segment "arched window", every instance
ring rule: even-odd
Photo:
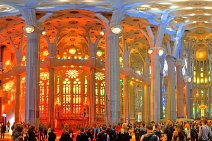
[[[70,108],[71,104],[71,92],[70,94],[71,90],[71,84],[70,86],[71,83],[67,77],[63,82],[63,88],[62,101],[62,105],[63,113],[69,113],[71,110],[71,106]]]
[[[48,101],[49,85],[49,73],[47,72],[41,72],[40,75],[40,114],[41,118],[44,117],[46,117],[48,113]]]
[[[104,107],[105,99],[104,101],[105,95],[105,80],[104,82],[105,75],[103,73],[99,72],[97,72],[96,74],[95,72],[95,77],[96,81],[95,85],[95,89],[96,105],[96,111],[97,115],[101,115],[104,114]]]
[[[81,105],[81,83],[77,77],[73,83],[73,113],[80,113]]]

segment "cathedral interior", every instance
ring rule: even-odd
[[[115,124],[122,122],[158,121],[166,119],[176,120],[180,118],[185,119],[195,119],[203,117],[212,117],[212,34],[212,0],[206,0],[106,0],[0,0],[0,115],[5,116],[11,122],[49,123],[53,126],[59,128],[65,123],[74,124],[83,124],[106,123]]]

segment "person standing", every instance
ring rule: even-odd
[[[202,120],[201,124],[202,122],[202,126],[200,127],[198,128],[200,128],[199,131],[199,136],[198,134],[199,140],[205,141],[207,141],[212,137],[212,133],[210,128],[206,125],[207,121],[206,120]]]
[[[28,140],[31,141],[37,141],[35,131],[35,126],[30,126],[28,132]]]
[[[56,133],[55,135],[54,130],[55,129],[51,128],[51,132],[48,133],[48,141],[55,141],[56,137]]]
[[[7,129],[9,133],[10,128],[10,124],[9,119],[7,123]]]
[[[102,126],[102,131],[97,134],[97,137],[98,141],[110,141],[110,138],[106,131],[107,127],[104,123]]]
[[[140,128],[138,124],[137,124],[134,130],[135,136],[136,141],[139,141],[141,136],[140,135]]]
[[[47,129],[45,125],[44,127],[44,131],[43,129],[44,133],[44,140],[46,138],[47,140]]]
[[[44,127],[42,123],[40,123],[39,126],[39,131],[40,137],[40,141],[44,141]]]
[[[3,123],[1,127],[1,138],[5,139],[4,138],[4,135],[6,131],[6,125]]]
[[[146,127],[147,131],[147,133],[143,135],[142,136],[140,140],[141,141],[159,141],[159,137],[157,135],[153,134],[153,126],[150,124],[149,123]]]
[[[61,137],[60,137],[59,141],[72,141],[74,140],[70,137],[69,132],[69,128],[67,124],[65,124],[63,129]]]
[[[130,141],[131,137],[132,138],[128,130],[127,123],[123,123],[122,126],[121,130],[120,131],[117,135],[117,141]]]

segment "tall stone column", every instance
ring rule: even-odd
[[[39,72],[40,74],[39,51],[40,39],[39,35],[40,34],[35,31],[27,35],[27,39],[26,56],[26,88],[25,107],[25,122],[28,123],[38,126],[39,122],[39,105],[40,101],[39,94],[39,78],[40,80]],[[21,13],[24,18],[26,25],[30,25],[35,27],[35,29],[37,25],[36,18],[36,13],[35,9],[27,8],[21,10]]]
[[[129,98],[128,94],[128,90],[129,78],[125,76],[123,79],[123,82],[124,86],[123,84],[124,88],[124,118],[123,122],[124,122],[128,123],[129,119],[129,105],[128,96]]]
[[[2,58],[3,54],[2,47],[0,44],[0,75],[2,75],[3,69],[2,71],[3,67],[2,64],[3,56]],[[2,115],[2,97],[0,97],[0,115]],[[0,78],[0,84],[2,87],[2,83]]]
[[[159,55],[158,53],[160,48],[158,47],[154,47],[153,50],[152,54],[150,55],[151,63],[151,85],[150,102],[150,120],[153,121],[158,122],[160,119],[160,62]]]
[[[89,82],[89,95],[90,93],[89,98],[89,107],[90,105],[89,110],[89,122],[90,124],[94,124],[96,121],[96,103],[95,88],[95,72],[94,68],[92,68],[90,69]]]
[[[212,106],[211,108],[211,104],[212,90],[212,58],[211,55],[209,60],[210,70],[210,89],[209,87],[210,92],[208,97],[209,99],[209,103],[208,101],[209,104],[209,108],[208,106],[209,110],[209,116],[211,119],[211,113],[210,113]]]
[[[186,73],[188,77],[186,79],[186,110],[187,118],[191,119],[192,117],[192,105],[193,107],[192,102],[192,84],[191,79],[192,81],[191,76],[191,52],[187,51],[186,53],[187,65],[187,71]]]
[[[166,58],[168,66],[168,87],[167,104],[167,119],[174,120],[176,120],[176,99],[175,88],[176,84],[175,67],[176,58],[174,56],[168,55],[167,54]]]
[[[128,100],[129,98],[129,109],[130,123],[133,124],[134,124],[135,120],[135,102],[136,96],[135,98],[136,88],[136,84],[132,82],[132,84],[130,81],[129,90],[129,95]]]
[[[184,99],[183,86],[184,83],[183,76],[182,72],[183,60],[177,60],[176,66],[177,80],[177,86],[176,84],[177,88],[177,117],[179,118],[183,118],[184,116],[184,106],[183,108],[184,103]]]
[[[150,100],[150,85],[146,82],[145,82],[144,86],[144,90],[143,105],[143,112],[142,114],[144,122],[146,123],[150,122],[150,118],[149,120],[150,114],[149,116],[150,112],[150,104],[149,106]],[[148,77],[149,79],[149,75],[150,71],[149,72],[150,60],[148,56],[146,59],[146,61],[144,65],[144,76]]]
[[[191,90],[191,86],[190,82],[186,82],[186,110],[187,118],[190,119],[192,118],[192,97]]]
[[[21,79],[20,75],[17,75],[15,76],[16,80],[16,86],[15,101],[15,122],[19,123],[20,121],[20,102],[21,88]]]
[[[106,35],[106,53],[105,72],[106,87],[107,100],[107,104],[108,110],[111,112],[108,112],[109,120],[110,124],[116,124],[120,122],[120,67],[119,56],[120,58],[119,40],[118,35],[113,34],[110,30],[109,28]]]
[[[143,114],[142,112],[143,116],[143,120],[145,123],[149,123],[150,121],[149,116],[150,118],[150,104],[149,106],[150,100],[150,86],[148,84],[144,84],[144,95],[143,100],[144,98],[143,103]]]
[[[55,72],[54,68],[49,68],[49,86],[48,101],[48,121],[50,124],[53,129],[55,126],[55,103],[54,105],[55,99]]]

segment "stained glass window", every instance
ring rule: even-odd
[[[59,106],[61,104],[60,95],[60,78],[58,75],[56,78],[56,102]]]
[[[71,110],[70,106],[71,102],[71,93],[70,95],[71,87],[70,85],[71,83],[67,77],[64,82],[63,80],[63,100],[62,105],[63,113],[69,113]]]
[[[95,75],[96,82],[95,85],[95,90],[96,106],[96,113],[100,115],[104,114],[104,106],[105,100],[104,102],[105,98],[105,80],[104,82],[105,75],[103,73],[99,72],[98,71]]]
[[[121,113],[119,114],[123,115],[124,113],[124,84],[122,78],[120,81],[120,111]]]
[[[88,78],[89,77],[85,76],[84,85],[84,103],[87,103],[88,89]]]
[[[48,112],[48,101],[49,85],[49,73],[47,72],[41,72],[40,75],[40,112],[41,116],[40,114],[41,118],[43,115],[43,117],[47,116]]]
[[[26,83],[25,77],[22,77],[21,80],[21,100],[24,101],[25,101],[25,97]],[[20,109],[20,114],[21,112],[20,118],[21,116],[21,121],[24,121],[25,113],[25,102],[21,102]]]
[[[77,77],[73,83],[73,113],[80,113],[81,105],[81,83]]]
[[[100,109],[98,110],[100,110],[100,114],[103,114],[104,112],[104,105],[105,101],[104,103],[105,89],[105,82],[102,82],[100,85],[100,100],[99,98],[100,104],[99,102],[100,106],[99,105]]]

